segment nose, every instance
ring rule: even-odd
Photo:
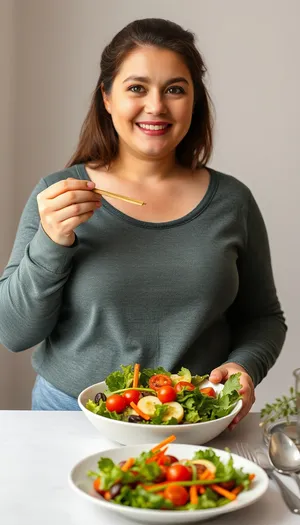
[[[150,92],[149,92],[147,96],[147,98],[145,102],[145,112],[148,114],[156,115],[165,114],[167,110],[163,95],[158,91],[154,90]]]

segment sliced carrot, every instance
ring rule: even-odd
[[[251,474],[249,474],[249,480],[251,481],[255,478],[255,474],[253,473]]]
[[[136,363],[134,366],[133,386],[133,388],[137,388],[138,387],[139,377],[140,368],[140,364]]]
[[[204,486],[203,485],[199,485],[198,487],[198,491],[200,495],[203,495],[204,494],[206,490]]]
[[[190,487],[189,495],[190,497],[190,503],[196,505],[198,504],[198,500],[197,487],[198,486],[194,485]]]
[[[239,485],[237,486],[233,489],[231,490],[232,494],[238,495],[243,489],[244,488],[243,485]]]
[[[216,484],[211,484],[210,487],[213,490],[217,493],[226,498],[232,501],[236,499],[237,496],[231,491],[229,491],[223,488]]]
[[[176,439],[176,436],[174,435],[170,435],[170,436],[151,449],[152,452],[155,452],[159,450],[166,445],[172,442]]]
[[[137,413],[141,417],[146,420],[150,420],[150,416],[149,415],[144,413],[143,411],[139,409],[137,405],[132,401],[131,403],[130,401],[130,405]]]
[[[157,462],[159,463],[159,460],[164,456],[166,451],[167,451],[168,447],[165,447],[165,448],[156,453],[152,456],[146,460],[146,463]]]
[[[200,475],[199,479],[202,480],[210,479],[214,479],[214,476],[212,472],[208,469],[207,469]]]
[[[129,457],[121,468],[121,470],[125,472],[129,470],[133,465],[135,461],[135,459],[131,457],[130,458]]]
[[[95,479],[93,483],[93,486],[96,491],[99,491],[100,489],[100,481],[101,483],[100,477],[99,477]]]
[[[109,492],[108,490],[104,492],[104,497],[108,502],[111,498],[110,490]]]

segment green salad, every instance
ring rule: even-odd
[[[204,386],[203,382],[208,378],[208,374],[203,376],[194,375],[187,369],[182,367],[177,374],[173,374],[161,367],[154,369],[146,368],[141,370],[139,364],[125,366],[121,365],[120,370],[111,373],[105,380],[107,388],[104,392],[97,393],[94,399],[89,399],[85,407],[93,413],[108,418],[133,423],[161,425],[171,425],[204,422],[214,420],[228,415],[241,397],[239,393],[241,386],[239,379],[241,374],[237,373],[229,377],[220,393],[216,392],[214,388]]]
[[[225,462],[210,448],[195,452],[192,458],[180,460],[176,457],[167,453],[168,445],[176,436],[170,436],[166,440],[148,451],[142,453],[137,457],[130,457],[125,461],[116,464],[111,458],[100,457],[97,471],[90,471],[86,474],[94,479],[92,488],[106,500],[116,504],[140,508],[164,510],[198,510],[219,507],[234,501],[242,491],[249,489],[255,476],[250,473],[245,473],[242,468],[234,468],[232,456]]]

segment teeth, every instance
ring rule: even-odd
[[[165,129],[168,125],[169,124],[161,125],[154,125],[142,124],[138,124],[142,129],[151,130],[160,130]]]

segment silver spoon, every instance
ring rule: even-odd
[[[300,452],[297,447],[294,443],[285,433],[281,432],[275,432],[270,436],[269,449],[269,455],[270,459],[276,470],[280,473],[288,475],[292,477],[296,482],[300,490],[300,480],[296,473],[300,471]]]

